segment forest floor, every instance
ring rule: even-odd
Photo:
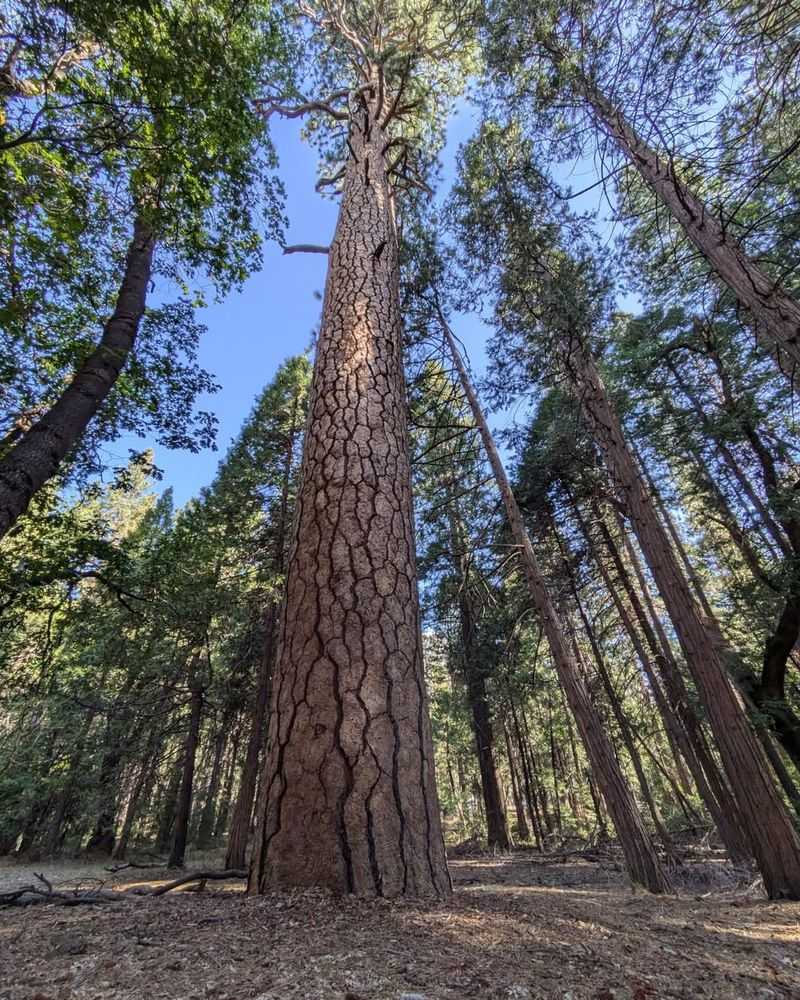
[[[460,857],[450,862],[455,894],[447,903],[343,899],[318,890],[285,892],[246,898],[241,883],[210,883],[204,892],[177,891],[158,897],[132,896],[130,901],[72,907],[41,905],[0,909],[0,1000],[302,1000],[445,1000],[450,997],[489,1000],[689,1000],[800,1000],[800,904],[770,903],[756,886],[719,889],[726,881],[709,863],[695,867],[675,896],[657,897],[631,890],[618,863],[519,853],[512,855]],[[172,878],[174,873],[128,870],[111,875],[99,864],[0,866],[0,891],[30,882],[33,869],[64,885],[91,878],[105,879],[107,886],[153,885]]]

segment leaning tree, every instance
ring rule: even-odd
[[[330,97],[313,101],[296,94],[267,96],[261,105],[266,115],[311,116],[311,127],[333,168],[321,181],[339,191],[341,202],[335,233],[328,253],[328,273],[317,349],[271,704],[267,751],[260,789],[249,888],[252,894],[274,886],[323,885],[338,891],[382,896],[446,894],[450,891],[435,784],[432,745],[422,663],[399,294],[398,216],[402,197],[427,188],[425,157],[440,139],[448,96],[457,92],[469,36],[467,16],[438,2],[317,0],[299,5],[313,86]]]

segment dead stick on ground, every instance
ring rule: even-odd
[[[52,884],[42,874],[34,873],[36,878],[48,888],[43,889],[36,885],[28,885],[0,894],[0,905],[30,905],[36,903],[49,903],[66,906],[89,905],[110,902],[127,901],[134,897],[152,897],[159,896],[185,885],[195,882],[217,881],[243,879],[247,878],[248,872],[242,868],[220,871],[204,871],[189,873],[164,885],[151,889],[136,888],[120,891],[105,889],[101,887],[82,892],[78,890],[62,891],[53,888]]]
[[[243,869],[233,869],[220,872],[207,871],[188,874],[165,885],[157,888],[147,894],[153,896],[159,896],[179,887],[194,882],[203,882],[207,880],[230,880],[247,878],[248,872]]]

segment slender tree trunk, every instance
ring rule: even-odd
[[[668,849],[672,848],[672,842],[656,805],[632,731],[621,705],[606,666],[604,658],[589,620],[578,594],[576,585],[570,571],[571,584],[579,615],[587,636],[600,680],[621,735],[622,741],[628,753],[635,772],[641,793],[653,821],[654,828],[664,847]],[[570,570],[565,560],[565,570]]]
[[[377,85],[373,96],[363,93],[350,118],[349,147],[339,218],[329,253],[328,275],[315,366],[271,706],[267,754],[259,798],[249,892],[263,892],[272,886],[319,885],[358,895],[448,895],[450,891],[436,790],[428,705],[423,677],[399,295],[399,253],[386,155],[387,137],[380,123],[386,113]]]
[[[113,859],[118,860],[126,857],[134,822],[135,822],[145,789],[152,780],[157,765],[156,746],[156,741],[152,736],[148,746],[147,758],[140,763],[127,803],[120,833],[111,855]]]
[[[137,217],[115,309],[105,328],[98,346],[84,362],[56,401],[0,460],[0,540],[26,509],[33,496],[56,472],[62,461],[78,442],[92,418],[110,393],[132,349],[144,311],[148,285],[151,277],[154,240],[151,230],[143,220]]]
[[[264,636],[257,689],[251,728],[237,796],[230,827],[226,859],[226,869],[244,868],[247,845],[251,831],[253,807],[257,784],[259,767],[265,736],[276,648],[279,605],[273,601],[267,607],[264,617]],[[289,503],[296,438],[301,429],[297,425],[299,413],[299,394],[295,393],[292,403],[291,420],[284,460],[281,488],[281,494],[272,560],[276,573],[283,574],[285,567],[285,556],[289,515]]]
[[[158,825],[156,837],[156,850],[159,855],[170,851],[177,810],[177,803],[183,771],[183,761],[182,757],[173,762],[171,773],[160,797],[158,813]]]
[[[225,776],[223,783],[222,792],[217,810],[213,836],[215,841],[221,839],[226,830],[238,758],[238,752],[241,735],[241,726],[237,724],[233,731]]]
[[[545,838],[543,821],[539,809],[539,804],[527,754],[525,744],[516,709],[513,701],[509,696],[509,705],[511,709],[516,740],[519,751],[520,764],[524,783],[525,796],[533,828],[534,838],[537,849],[541,854],[543,850]]]
[[[716,510],[719,520],[750,571],[753,579],[773,590],[779,589],[771,575],[763,565],[760,555],[751,542],[748,533],[741,524],[737,515],[731,507],[727,498],[709,469],[705,458],[700,449],[691,444],[683,457],[693,471],[695,479],[702,491],[704,502],[704,512],[710,513]]]
[[[654,892],[670,891],[670,884],[646,831],[630,790],[617,762],[605,729],[595,710],[575,659],[570,653],[561,625],[557,617],[520,512],[495,445],[451,332],[441,316],[445,336],[502,497],[514,540],[519,548],[526,581],[549,643],[559,679],[573,714],[621,844],[631,879]]]
[[[678,667],[668,651],[662,649],[608,526],[597,510],[597,519],[604,543],[652,656],[667,689],[665,697],[645,651],[636,635],[636,630],[599,554],[589,538],[595,561],[632,638],[641,664],[649,679],[667,731],[671,733],[678,750],[688,766],[698,791],[710,814],[730,858],[735,864],[751,863],[752,853],[738,817],[738,808],[706,746],[698,721],[688,702],[688,696]],[[645,587],[638,563],[634,563],[639,585]]]
[[[227,740],[229,719],[223,717],[223,721],[214,741],[214,752],[209,783],[206,791],[201,815],[196,834],[196,844],[198,850],[205,850],[212,844],[215,821],[217,800],[222,776],[224,752]]]
[[[516,834],[517,841],[528,842],[530,836],[519,779],[514,758],[513,751],[508,730],[504,722],[503,729],[506,748],[517,827]]]
[[[460,783],[456,783],[455,775],[453,769],[451,748],[449,736],[449,729],[445,731],[445,756],[448,781],[459,823],[460,835],[466,834],[467,827],[463,807],[463,796]]]
[[[726,442],[716,433],[711,421],[695,391],[691,387],[674,359],[667,356],[666,363],[676,381],[678,387],[690,404],[708,438],[712,441],[723,462],[741,489],[743,494],[756,512],[766,532],[785,557],[790,558],[793,553],[789,540],[758,493],[754,485],[745,473],[741,463],[735,456]]]
[[[247,845],[250,833],[253,805],[258,775],[258,767],[264,740],[274,660],[277,624],[279,609],[275,603],[271,603],[267,608],[264,618],[264,640],[251,728],[249,734],[246,754],[241,774],[239,787],[230,827],[226,857],[226,869],[244,868]]]
[[[741,701],[730,680],[726,660],[732,669],[737,659],[735,653],[727,646],[714,619],[704,618],[696,604],[625,441],[621,425],[609,401],[597,369],[580,340],[573,335],[564,359],[584,414],[618,484],[641,547],[673,623],[713,731],[729,781],[770,898],[800,898],[800,839],[773,783],[764,754],[750,726]]]
[[[117,803],[117,783],[119,766],[122,758],[122,748],[117,745],[107,749],[101,764],[99,782],[102,804],[92,833],[85,849],[87,853],[108,856],[112,854],[115,842],[115,818]]]
[[[204,699],[202,686],[192,672],[189,683],[191,693],[189,726],[184,749],[182,772],[176,807],[173,838],[168,867],[181,868],[184,862],[191,812],[195,764],[200,735]]]
[[[773,356],[782,372],[793,378],[794,367],[800,362],[800,304],[745,254],[729,227],[691,191],[678,175],[671,156],[662,157],[638,135],[624,116],[587,78],[580,78],[578,88],[618,147],[636,169],[646,184],[666,207],[692,244],[697,248],[720,279],[751,314],[757,334]]]
[[[458,579],[458,596],[460,639],[463,673],[472,720],[472,726],[481,780],[481,789],[486,819],[488,847],[506,850],[510,847],[505,815],[498,782],[494,748],[494,736],[484,674],[480,663],[476,637],[476,620],[470,592],[469,567],[463,528],[455,500],[451,502],[449,513],[450,543],[453,567]]]
[[[777,738],[796,768],[800,771],[800,719],[786,701],[771,701],[762,697],[759,704],[760,683],[755,674],[739,661],[734,670],[736,684],[751,710],[758,709],[770,718]],[[717,628],[713,612],[702,584],[689,559],[679,533],[670,514],[641,457],[637,455],[637,463],[643,474],[672,540],[700,605],[706,617]],[[663,643],[668,646],[657,618],[653,620],[659,628]],[[780,773],[776,771],[777,778],[783,783]]]

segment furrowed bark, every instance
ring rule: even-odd
[[[252,894],[276,886],[317,885],[366,896],[448,895],[450,891],[434,776],[432,743],[422,665],[400,312],[398,247],[386,157],[382,94],[363,94],[350,117],[349,150],[336,233],[330,247],[322,322],[318,342],[271,705],[267,755],[259,795],[249,889]]]
[[[642,821],[629,787],[621,771],[605,729],[593,705],[578,665],[571,653],[546,586],[518,506],[472,385],[449,327],[443,320],[442,325],[446,340],[503,500],[512,534],[519,549],[525,578],[548,641],[561,685],[585,746],[592,769],[600,787],[621,844],[631,879],[655,893],[668,892],[671,887]]]
[[[0,460],[0,540],[9,531],[37,492],[57,471],[63,460],[78,442],[92,419],[111,391],[133,347],[145,306],[147,290],[152,270],[154,238],[149,226],[137,217],[114,312],[107,323],[98,346],[83,363],[55,403],[31,427]]]

